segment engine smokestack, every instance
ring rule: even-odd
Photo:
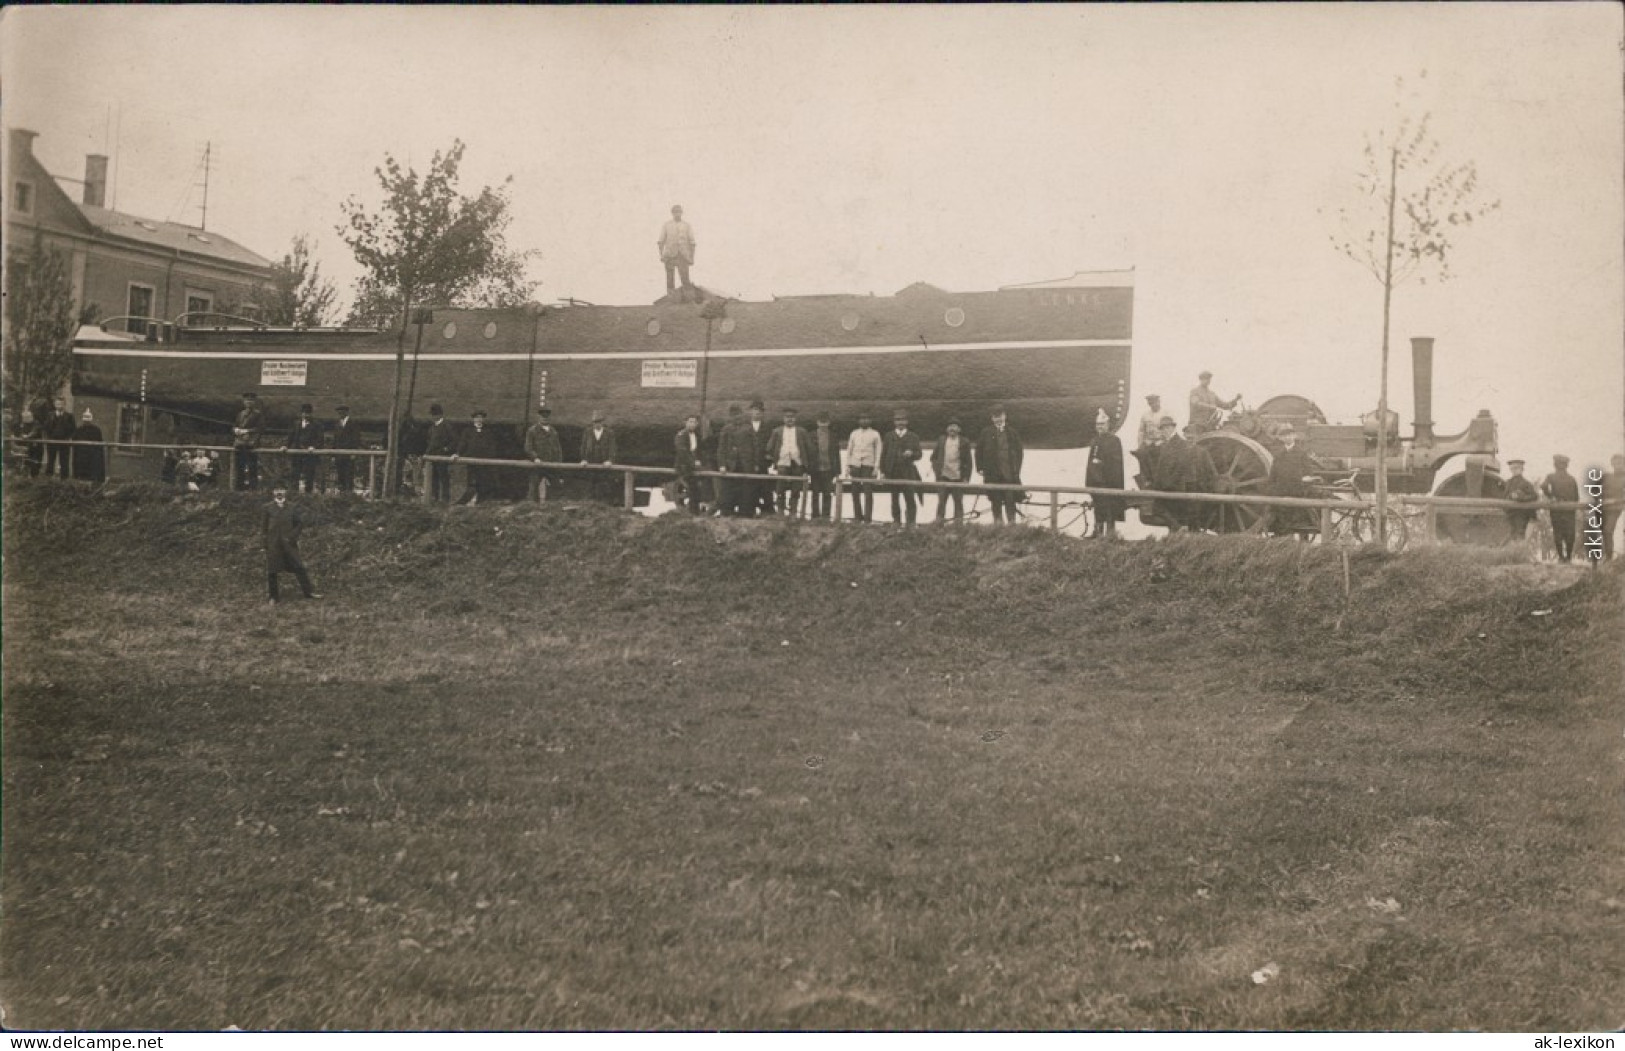
[[[1413,337],[1411,341],[1413,353],[1414,437],[1417,446],[1432,446],[1434,439],[1432,413],[1433,366],[1434,339],[1430,337]]]

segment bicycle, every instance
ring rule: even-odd
[[[1375,508],[1358,506],[1345,509],[1332,507],[1330,538],[1332,543],[1348,546],[1362,546],[1377,542],[1377,517]],[[1311,490],[1316,496],[1363,503],[1367,501],[1367,494],[1361,491],[1357,483],[1358,471],[1352,471],[1346,476],[1329,483],[1319,480],[1311,483]],[[1397,507],[1390,507],[1386,525],[1386,549],[1393,552],[1403,551],[1409,542],[1409,529],[1404,511]]]

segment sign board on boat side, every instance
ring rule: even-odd
[[[265,386],[305,386],[307,381],[307,360],[264,360],[261,364],[261,372],[260,385]]]
[[[697,361],[693,359],[647,359],[642,361],[641,386],[647,388],[694,388],[697,384]]]

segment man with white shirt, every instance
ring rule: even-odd
[[[872,414],[866,410],[859,413],[857,427],[849,435],[845,461],[847,476],[859,482],[852,487],[854,521],[867,522],[872,521],[873,487],[860,481],[875,478],[879,469],[883,446],[882,436],[872,425]]]
[[[671,210],[672,219],[664,224],[658,244],[660,256],[665,269],[668,294],[677,289],[679,280],[685,295],[691,287],[688,268],[694,263],[696,243],[691,226],[683,220],[683,208],[679,205],[674,205]]]
[[[800,478],[807,474],[807,454],[812,438],[806,429],[797,425],[797,410],[787,407],[783,412],[783,423],[772,432],[767,449],[767,456],[771,472],[783,478]],[[802,483],[780,481],[777,485],[775,504],[794,518],[799,514],[802,492]]]
[[[938,482],[964,484],[972,481],[973,457],[971,444],[962,434],[962,429],[958,419],[950,419],[945,432],[932,452],[931,461],[935,477]],[[944,523],[946,506],[951,498],[954,508],[954,520],[957,525],[963,520],[963,489],[945,487],[939,490],[936,517],[936,523]]]
[[[1160,442],[1160,420],[1164,414],[1162,410],[1160,395],[1150,394],[1145,397],[1149,407],[1139,420],[1136,449],[1145,449],[1153,447]]]

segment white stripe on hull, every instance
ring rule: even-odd
[[[1114,347],[1131,347],[1131,339],[1065,340],[1013,341],[950,344],[711,350],[708,355],[705,351],[664,351],[557,353],[425,353],[414,355],[418,361],[453,361],[494,362],[615,360],[732,358],[845,355]],[[285,348],[250,351],[201,351],[74,347],[74,354],[89,356],[221,360],[268,360],[301,359],[315,361],[393,361],[395,352],[363,353],[326,353],[313,348]]]

